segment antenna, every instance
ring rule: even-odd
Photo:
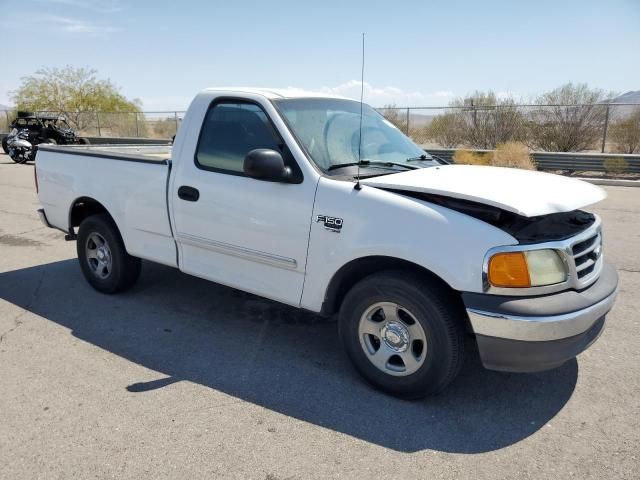
[[[362,131],[363,109],[364,74],[365,54],[365,34],[363,31],[362,36],[362,51],[361,74],[361,84],[360,107],[359,130],[358,159],[356,181],[354,188],[357,190],[361,190],[360,179],[361,148],[362,144]]]

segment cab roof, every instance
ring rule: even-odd
[[[286,89],[270,88],[242,87],[215,87],[206,89],[203,91],[209,93],[220,92],[233,92],[254,94],[261,95],[270,99],[282,99],[305,98],[326,98],[352,100],[346,97],[324,92],[317,92],[294,88],[284,88]]]

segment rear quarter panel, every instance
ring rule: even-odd
[[[122,235],[127,251],[132,255],[170,265],[176,266],[175,246],[168,218],[166,202],[166,186],[168,167],[165,163],[147,163],[121,160],[78,154],[41,150],[37,153],[36,165],[39,188],[39,199],[51,224],[65,231],[69,230],[69,216],[71,208],[78,198],[88,197],[100,202],[112,216]]]

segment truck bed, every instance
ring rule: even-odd
[[[121,232],[128,252],[133,255],[149,259],[172,266],[176,266],[176,252],[170,224],[166,197],[171,146],[137,145],[95,145],[69,146],[43,145],[37,150],[35,163],[39,188],[39,197],[49,223],[60,230],[69,231],[72,223],[70,211],[75,204],[96,200],[108,211]]]

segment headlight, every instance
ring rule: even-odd
[[[497,253],[490,258],[488,268],[488,279],[491,285],[498,287],[525,288],[535,286],[549,285],[563,282],[568,278],[565,266],[557,251],[549,249],[525,251]]]

